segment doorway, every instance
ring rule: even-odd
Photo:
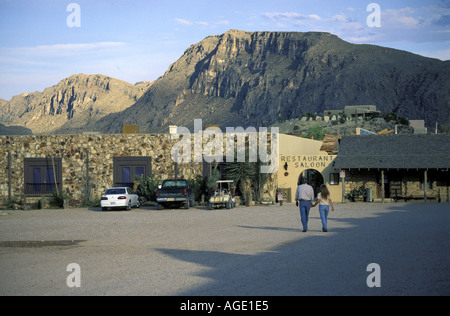
[[[306,169],[308,170],[304,170],[299,176],[297,185],[300,185],[302,179],[306,179],[308,182],[308,184],[312,186],[314,191],[314,196],[317,197],[317,196],[320,191],[320,186],[324,183],[324,179],[321,173],[318,171],[314,169]]]

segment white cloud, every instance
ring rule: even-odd
[[[102,51],[109,51],[115,48],[123,47],[126,44],[122,42],[96,42],[92,43],[76,43],[62,44],[46,45],[42,45],[31,47],[2,48],[2,54],[13,56],[28,56],[36,58],[37,57],[59,57],[64,56],[77,55],[85,53],[91,53],[93,52],[98,53]]]
[[[423,24],[427,21],[417,15],[416,9],[407,7],[400,9],[390,9],[382,11],[381,17],[383,26],[395,29],[413,29]]]
[[[202,21],[198,21],[193,23],[197,24],[195,25],[207,26],[210,24],[207,22]]]
[[[229,25],[230,23],[230,21],[228,20],[222,20],[215,23],[217,25]]]
[[[206,27],[210,25],[211,24],[205,21],[192,21],[185,19],[180,18],[176,18],[173,20],[177,23],[176,24],[183,26],[191,26],[196,25],[204,27]]]
[[[294,22],[302,21],[307,20],[317,21],[321,21],[322,19],[319,15],[315,14],[303,15],[305,14],[300,14],[296,12],[287,12],[283,13],[277,12],[265,12],[260,14],[262,15],[262,16],[273,21],[277,21],[281,20],[285,21],[290,20]]]
[[[370,43],[377,44],[401,42],[412,42],[417,43],[450,41],[449,27],[450,23],[450,6],[438,5],[437,4],[431,5],[424,4],[417,7],[407,6],[402,8],[394,9],[390,8],[386,5],[381,5],[381,27],[371,28],[366,23],[366,19],[369,13],[364,10],[356,9],[352,7],[348,7],[341,12],[336,12],[332,15],[328,16],[314,12],[310,14],[304,14],[292,11],[286,12],[281,12],[277,11],[260,13],[259,17],[265,21],[258,23],[264,27],[283,28],[296,28],[302,31],[308,30],[313,31],[323,31],[333,33],[346,40],[357,43]]]
[[[349,19],[343,14],[336,14],[338,15],[334,15],[332,18],[333,21],[340,22],[345,22]]]
[[[193,25],[194,23],[188,20],[179,18],[176,18],[174,19],[177,24],[187,26]]]

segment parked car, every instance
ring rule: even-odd
[[[171,206],[174,207],[179,207],[184,206],[187,210],[189,207],[194,205],[194,198],[193,193],[187,181],[188,180],[165,180],[156,192],[156,200],[158,204],[158,208],[160,209]]]
[[[128,212],[133,207],[140,208],[140,203],[138,195],[132,192],[132,190],[128,187],[116,187],[108,189],[105,193],[101,198],[101,203],[102,211],[106,211],[109,208],[125,208]]]

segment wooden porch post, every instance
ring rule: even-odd
[[[428,183],[427,178],[427,169],[425,169],[424,174],[424,201],[426,204],[427,200],[427,188],[428,184],[427,181]]]

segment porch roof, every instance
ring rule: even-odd
[[[340,141],[337,158],[335,159],[333,167],[336,169],[450,169],[450,135],[446,134],[434,134],[432,135],[365,135],[343,136]]]

